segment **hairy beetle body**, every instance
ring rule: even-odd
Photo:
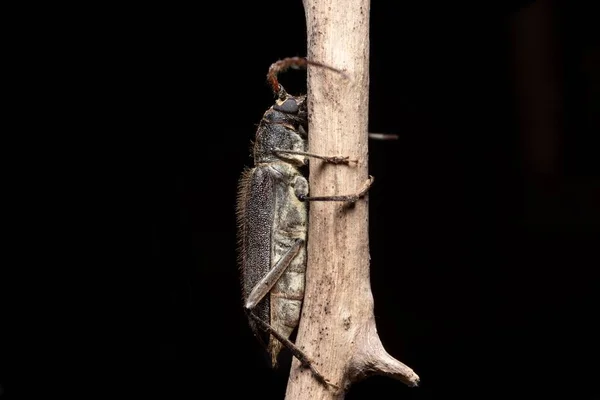
[[[306,96],[293,96],[288,94],[278,82],[276,75],[290,67],[304,67],[309,64],[344,74],[335,68],[301,58],[293,57],[276,62],[271,67],[267,76],[277,98],[275,104],[265,112],[257,130],[253,151],[254,167],[244,170],[238,184],[237,213],[238,237],[238,259],[241,271],[244,306],[251,328],[270,354],[272,366],[276,366],[278,355],[284,345],[322,384],[335,386],[319,373],[310,358],[288,339],[299,323],[304,293],[307,255],[306,250],[308,209],[305,201],[337,201],[353,203],[366,194],[373,181],[371,176],[358,192],[350,195],[308,196],[308,182],[301,172],[309,157],[316,158],[332,164],[350,164],[349,157],[319,155],[307,152],[307,139],[308,119]]]
[[[293,250],[295,254],[268,294],[254,306],[254,313],[265,321],[269,321],[272,327],[288,339],[299,323],[304,287],[306,263],[307,206],[300,198],[308,193],[308,183],[299,168],[305,164],[305,157],[297,154],[278,154],[277,150],[304,152],[306,148],[305,134],[306,114],[304,110],[304,97],[295,97],[285,94],[265,113],[258,128],[254,148],[255,167],[246,170],[240,179],[237,204],[239,248],[243,298],[247,301],[252,291],[275,264]],[[264,332],[250,319],[250,324],[256,336],[267,346],[273,365],[277,364],[277,357],[282,347],[281,343],[272,336],[266,341]],[[294,246],[299,240],[301,245]]]

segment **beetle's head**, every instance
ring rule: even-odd
[[[274,110],[283,113],[288,120],[296,122],[301,130],[307,130],[307,108],[306,95],[295,96],[288,94],[281,85],[277,98],[272,108]]]

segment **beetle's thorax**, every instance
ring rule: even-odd
[[[277,153],[277,150],[283,150],[305,152],[307,135],[306,134],[307,123],[306,100],[305,96],[291,96],[284,92],[280,95],[275,104],[265,112],[257,130],[254,148],[254,163],[261,163],[283,161],[299,166],[305,164],[305,157],[301,155],[285,154]]]

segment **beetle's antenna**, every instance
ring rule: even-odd
[[[267,80],[273,90],[274,94],[278,95],[282,89],[282,87],[279,83],[277,76],[279,73],[284,72],[289,68],[300,69],[306,69],[307,64],[328,69],[343,75],[347,78],[346,73],[341,70],[319,62],[309,60],[304,57],[288,57],[290,58],[285,58],[274,63],[270,66],[267,76]]]

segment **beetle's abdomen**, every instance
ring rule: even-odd
[[[295,194],[293,185],[289,184],[298,174],[295,169],[290,169],[286,175],[290,181],[276,189],[276,213],[272,233],[272,246],[271,250],[272,258],[271,267],[284,255],[289,251],[297,239],[302,239],[303,243],[298,252],[271,291],[270,298],[270,318],[272,327],[288,339],[299,323],[303,298],[304,296],[306,264],[306,247],[307,213],[306,204],[298,199]],[[269,346],[273,365],[276,365],[276,359],[283,345],[276,339],[271,336]]]

